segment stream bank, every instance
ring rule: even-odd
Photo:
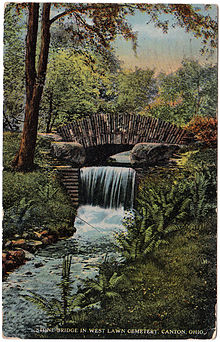
[[[65,255],[72,254],[71,277],[71,281],[73,285],[73,293],[77,291],[79,285],[82,284],[83,279],[90,278],[94,278],[98,271],[98,266],[103,262],[107,255],[111,258],[116,258],[120,256],[115,253],[114,238],[114,234],[122,228],[122,221],[124,214],[123,208],[113,209],[106,209],[96,206],[84,205],[79,208],[77,217],[74,225],[77,231],[73,236],[47,246],[43,249],[39,249],[31,259],[8,275],[3,284],[3,304],[4,308],[3,327],[3,332],[6,337],[30,338],[38,329],[46,329],[48,320],[43,310],[36,309],[35,305],[26,300],[22,297],[30,290],[49,299],[59,298],[61,294],[59,284],[62,272],[62,260]],[[89,226],[86,222],[90,222]]]
[[[31,239],[26,233],[20,238],[17,234],[14,239],[6,241],[2,255],[2,274],[4,278],[6,276],[15,269],[23,264],[31,258],[33,258],[33,254],[35,254],[39,249],[44,248],[49,245],[55,243],[59,240],[65,239],[71,236],[75,232],[74,228],[70,229],[57,232],[53,232],[45,230],[33,232]]]
[[[73,228],[76,232],[71,236],[62,240],[52,241],[52,245],[45,245],[44,248],[37,248],[33,256],[25,263],[8,275],[3,284],[3,300],[4,314],[3,329],[5,337],[31,338],[40,329],[47,329],[48,318],[42,310],[37,310],[34,304],[26,300],[24,296],[28,294],[29,290],[48,299],[60,298],[61,294],[61,290],[59,285],[62,273],[62,261],[65,256],[72,255],[71,274],[71,281],[73,289],[73,293],[76,293],[78,288],[86,278],[93,279],[98,273],[99,267],[107,257],[119,261],[121,257],[116,251],[114,235],[123,229],[122,221],[125,213],[124,207],[131,207],[134,199],[135,172],[131,169],[111,167],[101,168],[92,168],[86,168],[81,170],[81,187],[88,190],[82,202],[78,209]],[[44,234],[39,234],[39,239],[42,238],[39,245],[43,245]]]

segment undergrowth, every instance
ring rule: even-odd
[[[115,260],[106,260],[100,267],[99,273],[95,279],[87,279],[78,290],[77,294],[68,293],[68,301],[70,301],[68,321],[58,320],[52,316],[51,326],[74,328],[84,328],[84,335],[75,333],[74,337],[95,337],[89,330],[95,327],[104,329],[96,334],[97,338],[157,338],[165,339],[182,338],[211,339],[215,330],[216,276],[216,167],[213,156],[213,151],[202,150],[188,155],[182,168],[165,179],[159,176],[148,177],[139,185],[138,198],[138,205],[135,211],[131,212],[124,221],[124,231],[116,237],[119,249],[124,258],[124,262],[120,263]],[[57,332],[43,334],[39,334],[34,338],[71,338],[71,334],[67,332],[61,335]],[[141,329],[155,330],[155,335],[149,334],[140,335]],[[133,329],[140,332],[128,333]]]
[[[3,241],[10,239],[17,235],[22,237],[24,233],[31,235],[32,231],[46,229],[58,235],[65,230],[66,234],[72,231],[75,213],[68,197],[60,185],[56,171],[54,171],[54,165],[57,165],[57,161],[52,159],[49,155],[49,142],[46,138],[39,137],[37,141],[35,161],[35,171],[26,173],[14,172],[11,166],[11,163],[19,147],[20,135],[17,133],[4,133],[3,153],[4,157],[3,184],[3,207],[4,211],[3,224]]]

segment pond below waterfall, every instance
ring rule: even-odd
[[[72,254],[72,261],[70,274],[74,291],[76,292],[78,287],[81,283],[82,279],[89,278],[94,278],[98,273],[98,266],[105,260],[106,256],[116,258],[120,261],[120,257],[115,250],[114,233],[123,229],[122,220],[124,216],[124,208],[121,204],[121,198],[127,198],[125,195],[124,187],[131,187],[129,194],[134,197],[134,173],[131,178],[132,170],[113,170],[113,167],[111,171],[101,170],[108,173],[108,187],[104,187],[105,191],[110,191],[110,197],[112,200],[110,207],[106,208],[92,204],[87,204],[81,205],[78,209],[77,216],[75,222],[76,233],[70,238],[61,240],[56,243],[38,251],[31,260],[11,273],[3,283],[3,310],[4,314],[3,321],[3,334],[7,337],[30,338],[34,332],[47,326],[47,318],[44,312],[33,304],[22,297],[30,290],[48,299],[56,298],[60,299],[61,291],[58,285],[61,279],[63,256]],[[87,171],[85,179],[90,182],[90,188],[93,188],[93,194],[98,192],[95,183],[99,186],[103,187],[105,177],[101,171],[92,169],[93,181],[88,176]],[[116,182],[116,175],[118,172],[119,178]],[[118,205],[112,205],[115,199]],[[120,195],[120,191],[124,191],[124,195]],[[131,196],[127,202],[131,203]],[[113,178],[111,183],[109,177]],[[113,187],[117,187],[114,191]],[[101,180],[96,177],[101,177]]]

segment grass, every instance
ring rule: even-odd
[[[95,334],[95,338],[125,338],[166,339],[183,338],[210,339],[214,333],[215,325],[216,281],[216,219],[211,217],[202,223],[186,223],[182,232],[178,232],[174,237],[170,239],[169,244],[160,248],[151,255],[146,263],[137,261],[130,265],[107,262],[100,268],[100,274],[105,274],[105,278],[110,280],[115,271],[119,277],[123,275],[123,285],[119,282],[118,289],[120,296],[113,297],[106,307],[101,305],[101,309],[86,310],[79,311],[74,324],[65,324],[64,329],[70,328],[78,329],[78,334],[74,332],[74,338],[83,336],[79,329],[84,328],[84,337],[94,337],[94,332],[90,334],[90,329],[95,328],[102,329],[102,332]],[[73,334],[60,333],[55,328],[55,332],[34,336],[44,338],[73,338]],[[141,329],[156,330],[155,334],[150,333],[141,334]],[[83,293],[88,293],[88,289],[81,289]],[[114,291],[118,291],[115,286]],[[50,326],[54,328],[55,324]]]
[[[60,184],[58,175],[53,166],[57,165],[57,161],[50,157],[49,152],[50,145],[48,140],[42,137],[38,138],[35,155],[35,171],[27,173],[14,172],[11,166],[11,162],[19,147],[20,137],[19,133],[12,133],[8,132],[4,133],[3,150],[4,165],[3,178],[3,206],[4,210],[3,231],[3,237],[4,241],[12,238],[16,234],[30,233],[34,230],[39,230],[46,229],[58,235],[62,232],[68,233],[72,232],[75,213],[69,198]]]
[[[216,281],[216,216],[212,211],[212,215],[208,215],[200,220],[182,221],[182,229],[168,237],[168,244],[161,246],[150,253],[145,261],[139,259],[129,263],[120,264],[115,261],[106,261],[100,269],[100,274],[96,281],[100,283],[99,289],[102,293],[102,297],[106,302],[97,309],[90,309],[73,312],[69,323],[64,328],[74,329],[74,333],[64,330],[62,334],[57,330],[52,332],[35,334],[32,338],[80,338],[84,337],[109,338],[155,338],[166,339],[183,338],[210,339],[213,335],[215,327]],[[25,174],[15,173],[10,169],[10,163],[18,147],[19,135],[7,133],[4,137],[4,160],[5,164],[3,193],[5,211],[22,206],[20,201],[34,201],[35,215],[35,225],[39,220],[38,227],[43,225],[52,229],[59,229],[66,222],[66,226],[71,226],[73,212],[67,196],[60,186],[53,168],[54,162],[47,153],[48,143],[44,140],[39,139],[36,154],[36,167],[34,172]],[[177,177],[182,180],[192,169],[205,167],[212,171],[216,168],[215,159],[215,151],[204,150],[188,155],[182,166],[185,170],[177,172]],[[90,288],[88,283],[88,288],[79,288],[79,292],[87,296],[86,304],[93,303],[97,295],[94,281]],[[213,171],[211,176],[209,176],[211,193],[207,192],[206,199],[215,201],[215,179]],[[123,285],[119,282],[115,282],[112,288],[106,286],[112,283],[114,273],[119,277],[123,276]],[[104,288],[113,290],[111,301],[106,299],[107,293]],[[23,223],[25,231],[31,230],[31,220]],[[155,334],[149,333],[142,334],[140,329],[146,329],[157,332]],[[158,181],[158,177],[149,177],[149,182]],[[105,283],[105,287],[101,286],[101,273]],[[97,332],[93,333],[88,330],[97,327]],[[14,213],[19,215],[19,211]],[[84,329],[82,334],[80,329]]]

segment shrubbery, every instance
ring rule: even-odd
[[[217,120],[216,118],[208,117],[203,117],[197,116],[191,120],[186,126],[185,128],[195,134],[196,138],[200,141],[206,144],[207,146],[212,147],[217,147]]]
[[[73,227],[75,213],[71,203],[65,192],[60,185],[55,171],[53,171],[53,161],[47,157],[48,142],[41,138],[38,141],[36,151],[36,168],[34,172],[28,173],[13,172],[10,165],[18,147],[19,135],[12,133],[6,133],[4,136],[4,160],[3,183],[3,206],[4,210],[3,227],[3,239],[11,238],[16,234],[22,235],[24,232],[29,233],[33,230],[45,228],[51,231],[56,232],[68,229]]]
[[[129,213],[124,222],[124,231],[117,236],[119,248],[124,257],[123,263],[107,259],[100,267],[99,275],[92,280],[88,278],[75,296],[68,292],[70,303],[67,309],[68,319],[52,317],[52,326],[57,325],[63,327],[84,327],[91,328],[95,326],[114,329],[129,329],[133,327],[140,330],[147,326],[158,331],[156,338],[164,338],[160,333],[161,329],[170,330],[184,330],[185,334],[181,338],[211,338],[213,334],[215,325],[216,280],[216,180],[215,155],[212,150],[202,150],[184,155],[185,161],[181,168],[172,174],[168,171],[169,177],[164,178],[161,174],[149,176],[141,183],[138,193],[138,203],[137,210]],[[202,330],[205,335],[196,334],[192,336],[188,330]],[[180,338],[178,334],[167,334],[166,338]],[[32,300],[40,303],[43,300],[32,295]],[[47,338],[55,337],[55,334],[47,334]],[[108,338],[115,338],[114,334],[109,334]],[[65,337],[69,337],[68,332]]]

